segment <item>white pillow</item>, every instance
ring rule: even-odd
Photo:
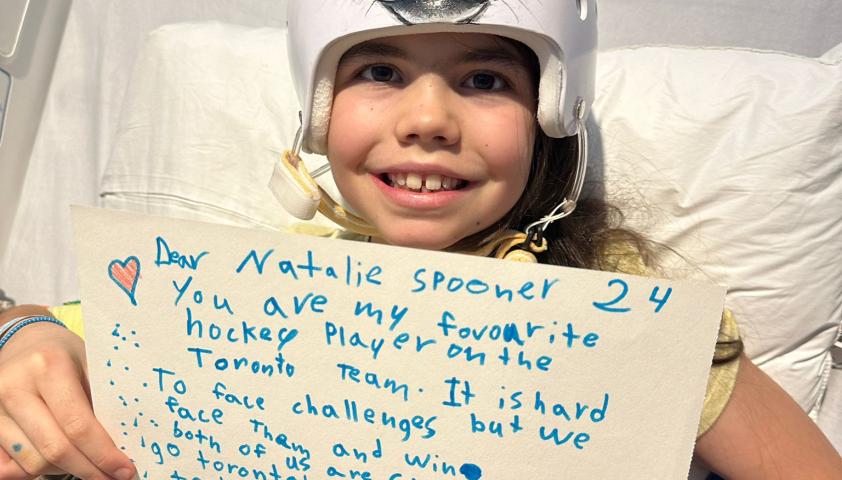
[[[726,304],[736,313],[749,355],[777,380],[805,410],[816,412],[830,368],[830,350],[842,322],[842,99],[842,50],[821,60],[778,53],[716,48],[641,47],[617,50],[601,55],[598,74],[598,100],[593,110],[596,162],[604,161],[607,196],[636,203],[638,208],[626,210],[632,224],[645,228],[653,238],[679,250],[715,280],[730,287]]]
[[[283,150],[291,146],[299,123],[297,99],[288,68],[285,30],[270,28],[252,28],[214,22],[170,24],[151,32],[136,62],[128,89],[113,150],[101,185],[103,204],[109,207],[236,225],[277,229],[295,220],[280,207],[267,187],[274,163]],[[326,162],[325,157],[303,156],[312,169]],[[329,174],[321,178],[333,189]]]
[[[779,54],[740,50],[649,47],[613,51],[602,55],[599,70],[599,98],[593,114],[601,129],[592,128],[595,166],[591,179],[604,173],[610,198],[638,197],[646,208],[629,212],[632,224],[650,227],[654,238],[680,249],[714,279],[731,287],[727,303],[738,315],[750,354],[809,411],[817,406],[829,368],[829,350],[842,317],[842,149],[842,113],[840,63]],[[284,31],[205,23],[171,25],[152,33],[135,69],[113,154],[102,185],[105,206],[251,226],[279,228],[293,220],[278,205],[266,187],[277,153],[290,145],[298,122],[298,107],[287,70]],[[309,158],[312,167],[325,160]],[[332,189],[329,177],[319,181]]]

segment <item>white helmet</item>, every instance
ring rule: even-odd
[[[270,187],[287,210],[300,219],[311,219],[317,209],[340,225],[361,233],[377,234],[369,224],[331,200],[314,181],[297,157],[298,149],[324,155],[334,91],[335,76],[340,59],[347,50],[364,41],[395,35],[446,32],[464,32],[493,34],[519,41],[531,49],[539,59],[540,73],[537,120],[544,133],[555,139],[579,134],[579,159],[570,188],[561,204],[542,220],[529,226],[526,230],[545,229],[548,224],[572,213],[581,192],[587,160],[587,142],[584,121],[594,98],[597,37],[596,0],[288,0],[288,47],[292,73],[302,110],[301,126],[292,149],[276,164]]]
[[[292,72],[303,113],[301,146],[305,151],[324,154],[334,88],[334,80],[339,60],[348,49],[364,41],[382,37],[416,33],[453,32],[488,33],[510,38],[521,42],[534,51],[540,63],[540,76],[537,118],[542,129],[548,136],[558,138],[577,134],[576,116],[585,115],[593,100],[597,39],[596,16],[596,0],[288,0],[288,46]]]

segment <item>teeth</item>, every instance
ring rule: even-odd
[[[417,173],[387,173],[387,177],[392,187],[400,187],[425,193],[443,190],[452,190],[461,186],[463,182],[454,178],[437,174],[426,175]]]
[[[426,177],[425,182],[425,186],[428,190],[432,191],[439,190],[442,185],[442,176],[433,174]]]
[[[411,189],[420,190],[423,184],[421,175],[413,173],[406,174],[406,186]]]
[[[402,173],[388,173],[387,176],[390,182],[391,186],[406,186],[406,175]]]

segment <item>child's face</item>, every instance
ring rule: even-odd
[[[350,205],[373,225],[390,244],[440,250],[493,224],[509,211],[524,191],[529,173],[536,126],[535,113],[536,93],[527,59],[513,44],[488,34],[427,34],[383,38],[361,44],[348,51],[339,64],[328,139],[328,154],[337,186]]]

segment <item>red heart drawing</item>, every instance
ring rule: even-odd
[[[130,256],[123,261],[114,259],[108,266],[108,273],[110,278],[127,294],[133,305],[137,305],[135,294],[138,280],[140,276],[140,262],[138,258],[134,256]]]

